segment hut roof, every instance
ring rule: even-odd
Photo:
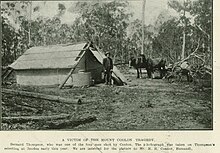
[[[73,44],[57,45],[45,46],[33,47],[29,49],[13,63],[9,66],[15,69],[33,69],[60,68],[69,68],[74,67],[77,58],[80,54],[80,53],[83,49],[85,47],[86,43],[80,43],[78,44]]]
[[[29,49],[13,63],[9,66],[12,68],[16,70],[35,69],[46,69],[67,68],[73,68],[77,64],[78,60],[84,52],[82,52],[86,47],[87,49],[87,43],[77,43],[79,44],[75,44],[55,45],[47,46],[33,47]],[[107,57],[102,53],[96,49],[95,50],[91,47],[88,46],[89,47],[91,52],[97,60],[98,62],[102,64],[103,58]],[[125,83],[126,82],[126,78],[120,72],[117,68],[118,67],[114,66],[113,71],[113,77],[115,77],[119,79],[123,82]]]

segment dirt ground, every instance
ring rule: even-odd
[[[99,84],[95,86],[81,88],[77,87],[73,88],[67,88],[60,90],[58,88],[34,87],[24,87],[13,85],[7,88],[28,91],[60,96],[66,98],[76,99],[80,98],[83,100],[81,105],[79,105],[76,112],[74,105],[71,105],[56,103],[46,100],[3,94],[3,117],[12,116],[27,116],[48,115],[71,114],[75,112],[75,120],[91,117],[95,117],[95,120],[78,124],[67,125],[58,129],[63,130],[87,130],[91,131],[102,130],[169,130],[184,129],[188,130],[207,129],[212,129],[212,95],[211,90],[201,90],[197,88],[190,83],[184,82],[186,81],[169,83],[167,80],[157,79],[152,80],[147,78],[137,79],[136,74],[128,73],[124,75],[129,80],[128,85],[122,86],[108,86],[103,84]],[[40,121],[38,122],[32,121],[24,123],[2,123],[2,130],[53,130],[46,121]],[[14,103],[25,103],[34,107],[36,111],[28,110],[21,108],[15,108],[8,105]],[[59,120],[55,122],[63,122]]]

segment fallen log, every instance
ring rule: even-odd
[[[43,107],[30,105],[25,102],[20,103],[22,104],[15,103],[18,105],[24,106],[37,109],[41,109],[42,111]]]
[[[33,107],[29,105],[26,105],[14,103],[10,103],[10,104],[2,102],[2,105],[9,106],[10,107],[17,108],[21,109],[30,110],[34,112],[40,111],[38,110],[43,108],[36,109],[38,108],[34,107]]]
[[[43,116],[27,116],[11,117],[2,117],[2,122],[5,123],[23,123],[31,121],[35,121],[50,120],[65,119],[69,117],[71,115],[67,114],[61,114],[59,115]]]
[[[97,120],[97,118],[93,116],[91,116],[86,118],[80,119],[74,119],[76,120],[70,119],[65,120],[59,121],[61,120],[51,121],[47,121],[46,124],[48,124],[48,127],[46,128],[51,129],[65,129],[69,128],[72,129],[72,128],[82,124],[90,123]]]
[[[23,96],[27,97],[36,98],[52,101],[60,103],[71,104],[81,104],[82,102],[82,100],[80,99],[71,99],[65,98],[58,96],[53,95],[49,95],[38,93],[24,91],[20,91],[8,89],[2,89],[2,93],[10,94],[14,95]]]

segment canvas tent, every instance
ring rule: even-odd
[[[98,51],[93,49],[86,43],[80,43],[76,44],[72,44],[58,45],[47,46],[33,47],[29,49],[13,63],[9,66],[15,71],[17,84],[24,85],[60,85],[66,77],[70,70],[74,68],[74,70],[72,74],[65,83],[65,85],[73,85],[77,84],[76,78],[83,80],[83,77],[79,76],[80,72],[89,72],[91,78],[95,83],[99,83],[103,80],[102,75],[103,70],[102,61],[101,57],[95,57],[102,53]],[[120,78],[123,75],[116,69],[117,73],[115,77],[120,81],[123,82]]]
[[[112,75],[116,82],[120,85],[127,84],[127,80],[124,76],[119,70],[116,66],[113,66],[113,71]],[[100,63],[102,63],[103,59],[107,57],[103,54],[105,53],[100,52],[97,48],[93,49],[94,48],[90,48],[90,49],[93,53],[96,58],[97,58]]]

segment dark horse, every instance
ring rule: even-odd
[[[154,74],[155,70],[158,70],[160,74],[160,78],[163,78],[165,76],[166,70],[165,68],[166,64],[166,60],[163,58],[157,58],[151,59],[153,58],[147,58],[146,61],[146,67],[149,79],[150,78],[154,78]]]
[[[165,75],[165,68],[166,60],[162,58],[154,58],[156,59],[148,58],[146,60],[145,55],[141,55],[137,58],[132,57],[129,62],[129,67],[133,66],[137,71],[137,78],[138,78],[142,77],[142,73],[141,68],[145,68],[147,71],[147,73],[149,78],[154,78],[154,74],[153,76],[155,70],[158,70],[160,72],[160,76],[162,79]]]
[[[129,61],[129,66],[131,69],[132,65],[137,71],[137,78],[141,78],[142,77],[142,73],[141,68],[145,68],[146,70],[146,59],[144,55],[140,55],[140,56],[136,58],[132,57],[131,58]]]

